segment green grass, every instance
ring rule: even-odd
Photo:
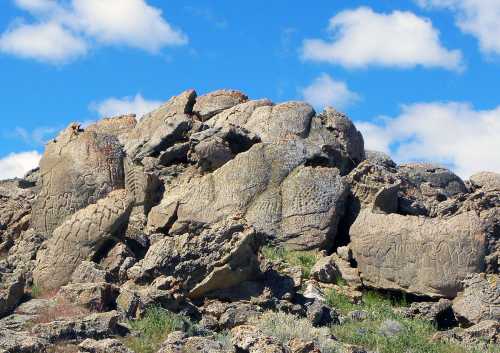
[[[262,248],[262,253],[264,257],[270,261],[281,261],[291,266],[301,267],[302,272],[305,279],[309,278],[311,273],[312,268],[318,260],[318,254],[313,251],[291,251],[281,247],[266,246]]]
[[[331,339],[329,328],[325,327],[319,328],[314,327],[309,320],[281,312],[275,312],[267,311],[253,323],[266,335],[276,338],[279,343],[286,345],[293,339],[298,339],[305,342],[314,341],[319,347],[322,353],[335,353],[340,352],[338,343]]]
[[[180,330],[188,330],[191,325],[188,319],[168,311],[159,307],[152,307],[147,309],[146,313],[142,319],[131,321],[129,323],[136,336],[129,337],[125,339],[124,344],[130,349],[136,353],[153,353],[157,351],[162,343],[170,333]]]
[[[331,327],[332,334],[342,342],[360,346],[381,353],[475,353],[500,353],[500,349],[496,347],[485,348],[479,347],[470,347],[444,342],[432,341],[431,338],[438,330],[430,323],[422,320],[405,318],[394,312],[393,308],[407,305],[404,298],[399,300],[390,299],[374,292],[368,292],[364,294],[362,303],[358,305],[351,303],[347,297],[332,290],[327,295],[327,303],[338,310],[344,315],[353,310],[365,310],[368,314],[368,318],[361,322],[347,320],[344,324]],[[382,322],[389,319],[397,321],[405,327],[400,334],[392,337],[386,337],[380,334],[379,329]]]
[[[34,298],[38,298],[42,296],[42,289],[35,283],[34,283],[31,288],[31,297]]]

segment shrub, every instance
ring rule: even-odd
[[[304,341],[314,341],[320,348],[322,353],[331,353],[338,352],[338,347],[336,342],[330,338],[331,336],[329,329],[325,327],[321,328],[316,328],[306,319],[299,318],[293,315],[280,312],[266,312],[255,321],[255,325],[265,334],[276,338],[281,344],[286,344],[291,340],[295,338]]]
[[[130,337],[125,340],[125,345],[136,353],[153,353],[157,351],[162,343],[170,333],[180,330],[189,330],[192,326],[186,318],[159,307],[152,307],[147,309],[143,318],[138,320],[130,321],[129,323],[132,329],[138,335],[134,337]]]

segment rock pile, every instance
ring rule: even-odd
[[[420,163],[398,165],[381,152],[365,151],[363,137],[348,117],[330,107],[318,115],[311,106],[300,101],[275,104],[268,100],[251,100],[239,91],[221,90],[198,97],[192,89],[172,98],[161,107],[139,119],[129,115],[105,119],[85,128],[73,123],[47,145],[39,168],[22,179],[0,181],[0,319],[0,352],[43,352],[64,341],[79,344],[79,352],[131,352],[118,338],[130,332],[126,320],[142,317],[150,307],[161,307],[194,319],[205,334],[171,333],[158,352],[261,352],[267,345],[266,352],[326,352],[319,343],[294,339],[286,343],[266,334],[252,323],[268,309],[310,319],[314,327],[342,323],[343,317],[326,305],[320,289],[343,280],[353,299],[363,289],[406,294],[425,303],[414,304],[406,313],[433,321],[443,313],[465,327],[470,341],[485,331],[490,342],[500,342],[500,280],[500,174],[482,171],[464,182],[450,170],[435,165]],[[308,280],[301,267],[283,268],[261,254],[261,246],[320,254]],[[215,341],[210,335],[225,329],[234,333],[228,342]],[[71,306],[84,310],[64,316]],[[366,317],[367,313],[359,311],[351,317]],[[343,344],[344,351],[361,351]]]

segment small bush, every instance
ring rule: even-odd
[[[281,344],[286,344],[291,340],[295,338],[304,341],[314,341],[320,348],[322,353],[333,353],[338,352],[338,347],[336,342],[330,338],[331,335],[329,329],[325,327],[319,328],[312,326],[311,322],[306,319],[302,319],[290,314],[270,312],[266,312],[255,321],[255,325],[265,334],[276,338]]]
[[[303,277],[305,278],[309,278],[312,268],[318,260],[318,254],[313,251],[291,251],[281,247],[266,246],[262,248],[262,255],[270,261],[281,261],[287,263],[288,265],[300,267],[302,269]]]
[[[40,298],[42,293],[41,289],[35,282],[31,288],[31,297],[34,298]]]
[[[125,343],[126,346],[136,353],[153,353],[157,351],[162,343],[170,333],[180,330],[189,330],[191,325],[187,319],[171,312],[160,307],[150,307],[146,312],[142,319],[131,321],[128,323],[138,336],[126,338]]]

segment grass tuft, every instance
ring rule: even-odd
[[[306,342],[313,341],[318,345],[322,353],[334,353],[338,352],[338,343],[331,339],[330,329],[326,327],[318,328],[314,327],[309,320],[297,317],[293,315],[280,312],[272,312],[270,311],[265,313],[255,321],[255,325],[266,335],[274,337],[282,344],[288,344],[291,339],[298,339]]]
[[[262,255],[267,259],[274,262],[278,261],[282,261],[291,266],[296,266],[301,268],[304,278],[309,278],[311,273],[312,268],[318,260],[318,256],[317,252],[311,251],[291,251],[282,247],[266,246],[262,248]]]
[[[153,353],[157,351],[162,343],[170,333],[181,330],[185,331],[190,329],[191,325],[188,319],[182,316],[173,313],[160,307],[152,307],[147,309],[143,318],[138,320],[130,321],[129,323],[136,336],[129,337],[125,339],[124,344],[130,349],[136,353]]]

